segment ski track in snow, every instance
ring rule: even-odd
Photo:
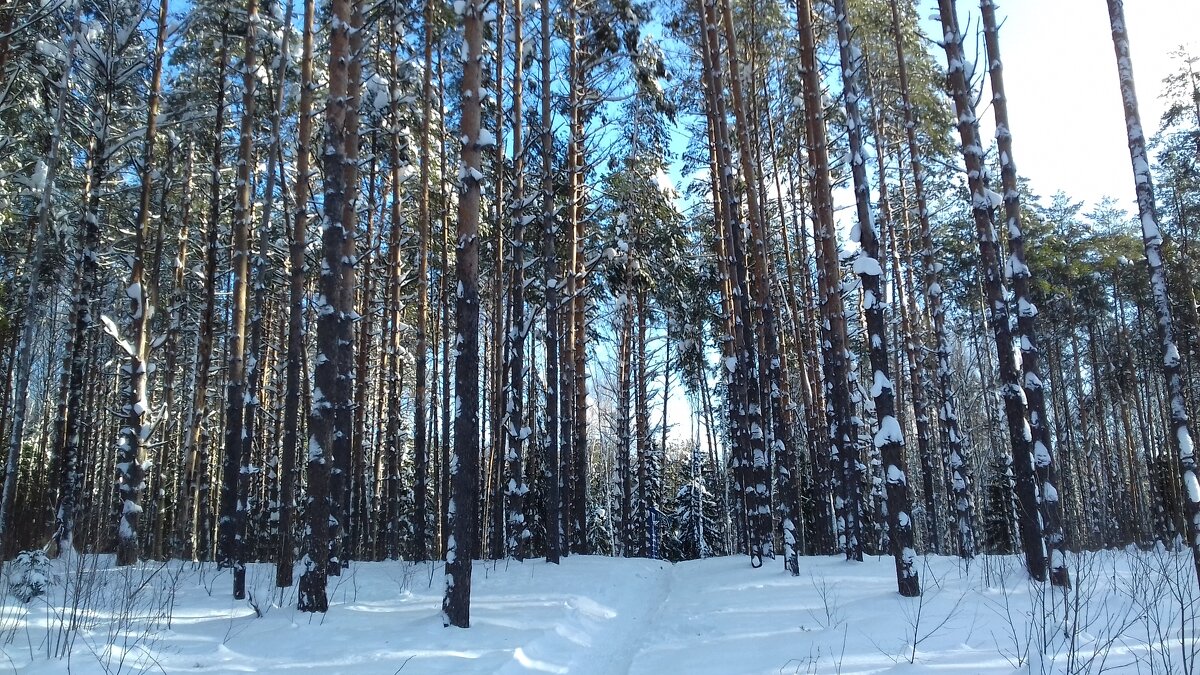
[[[1042,627],[1061,634],[1061,596],[1058,619],[1034,608],[1040,586],[1027,582],[1016,556],[980,558],[966,570],[955,558],[922,558],[923,600],[901,598],[896,592],[893,562],[885,557],[852,564],[837,556],[802,558],[800,576],[790,577],[778,559],[755,571],[744,556],[672,564],[657,560],[571,556],[552,566],[542,559],[474,563],[471,629],[444,628],[441,623],[442,565],[398,562],[354,563],[343,576],[330,579],[330,611],[323,616],[296,612],[294,587],[281,594],[273,588],[274,566],[260,563],[248,568],[248,585],[264,615],[258,618],[250,603],[230,600],[231,575],[207,565],[149,563],[131,570],[113,568],[111,556],[99,558],[98,571],[83,592],[104,614],[80,632],[70,662],[44,657],[63,598],[63,562],[56,562],[58,579],[50,597],[22,606],[10,596],[0,601],[0,671],[30,675],[103,672],[222,673],[502,674],[667,675],[854,673],[1026,673],[1017,653]],[[1178,582],[1195,592],[1190,555],[1099,553],[1085,567],[1072,555],[1072,571],[1086,590],[1089,616],[1138,616],[1134,577],[1152,575],[1152,565],[1173,559]],[[1148,666],[1144,624],[1136,622],[1121,635],[1094,618],[1078,639],[1084,660],[1100,651],[1108,673],[1136,673]],[[1067,664],[1061,643],[1032,664],[1036,672],[1064,672]],[[128,639],[110,620],[134,588]],[[921,637],[914,656],[911,639],[919,612]],[[146,617],[164,617],[172,596],[170,627]],[[1172,606],[1162,601],[1159,608],[1171,627]],[[1179,659],[1179,637],[1167,637],[1176,655]]]

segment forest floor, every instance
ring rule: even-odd
[[[442,580],[440,565],[398,562],[356,563],[330,583],[330,612],[312,615],[295,611],[295,589],[275,590],[273,565],[251,565],[248,574],[251,601],[231,601],[231,575],[210,565],[147,563],[132,569],[113,569],[111,557],[78,557],[53,563],[49,592],[24,605],[7,593],[0,605],[0,673],[362,673],[366,674],[567,673],[603,675],[877,673],[1031,673],[1071,672],[1184,673],[1200,668],[1196,621],[1200,616],[1200,599],[1188,554],[1123,552],[1071,555],[1075,586],[1068,594],[1027,580],[1016,556],[981,556],[968,567],[949,557],[922,558],[922,598],[902,598],[896,593],[893,561],[883,557],[852,564],[839,557],[803,558],[797,578],[784,573],[780,559],[753,570],[744,556],[672,564],[656,560],[571,556],[556,566],[541,560],[475,563],[470,630],[443,628],[440,615]],[[5,577],[18,573],[10,562]]]

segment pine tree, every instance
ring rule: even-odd
[[[1152,180],[1137,100],[1127,31],[1122,0],[1108,0],[1108,7],[1124,107],[1129,146],[1154,309],[1162,352],[1163,375],[1166,380],[1170,411],[1170,445],[1178,457],[1183,492],[1188,544],[1192,551],[1197,578],[1200,583],[1200,483],[1187,412],[1177,343],[1162,251],[1163,238],[1158,225]]]
[[[463,16],[465,52],[463,79],[461,134],[463,140],[459,176],[460,187],[456,255],[456,273],[457,291],[455,307],[455,384],[454,447],[450,467],[451,490],[449,518],[450,534],[446,552],[446,589],[442,608],[444,625],[465,628],[470,626],[470,607],[472,555],[476,548],[477,529],[479,420],[478,413],[479,387],[479,329],[478,241],[482,172],[482,148],[493,145],[496,137],[481,127],[483,12],[480,0],[468,0]]]
[[[126,402],[122,410],[123,425],[117,443],[118,488],[122,504],[118,533],[117,562],[120,566],[134,564],[139,560],[139,524],[142,492],[145,487],[148,464],[145,450],[152,428],[149,418],[150,408],[146,380],[151,369],[149,317],[154,310],[150,303],[145,265],[146,249],[150,225],[158,112],[167,26],[167,0],[161,0],[159,10],[148,101],[143,153],[140,166],[140,196],[136,221],[134,225],[133,264],[125,294],[129,302],[127,338],[120,338],[114,325],[110,329],[129,357],[128,365],[122,368],[127,379],[123,392]]]
[[[1034,445],[1032,436],[1027,435],[1027,402],[1017,365],[1017,352],[1010,326],[1011,316],[1008,294],[1001,267],[999,239],[995,228],[992,193],[988,185],[977,118],[970,100],[963,49],[954,0],[939,0],[940,17],[944,32],[943,45],[947,55],[949,84],[958,118],[958,127],[968,180],[971,209],[980,253],[988,322],[992,329],[998,365],[1000,385],[1016,477],[1015,489],[1018,497],[1020,531],[1028,572],[1035,580],[1046,580],[1047,554],[1043,534],[1039,490],[1034,473]]]
[[[862,286],[871,367],[873,372],[871,391],[877,418],[877,431],[872,442],[881,456],[886,487],[887,535],[896,566],[898,588],[901,595],[911,597],[920,595],[920,588],[915,563],[911,509],[907,486],[903,431],[895,416],[894,386],[891,379],[884,303],[883,270],[880,261],[880,244],[870,200],[870,186],[866,177],[867,159],[863,143],[864,122],[859,102],[861,91],[858,78],[863,66],[861,54],[851,37],[851,26],[844,0],[835,0],[843,86],[843,97],[847,113],[849,143],[857,209],[857,229],[853,231],[862,250],[854,264]]]
[[[993,95],[992,103],[997,127],[997,146],[1000,156],[1004,208],[1009,238],[1010,257],[1006,272],[1012,279],[1017,308],[1017,339],[1020,346],[1022,379],[1029,412],[1030,432],[1033,436],[1034,467],[1039,493],[1043,533],[1050,556],[1050,577],[1052,584],[1064,587],[1071,586],[1065,556],[1065,543],[1061,519],[1056,469],[1053,463],[1049,419],[1046,413],[1045,393],[1038,364],[1039,351],[1035,322],[1038,309],[1030,300],[1030,272],[1025,260],[1024,236],[1021,226],[1021,208],[1012,148],[1012,136],[1008,116],[994,4],[991,0],[981,0],[985,40]]]
[[[346,469],[348,463],[352,420],[354,276],[353,257],[356,212],[352,186],[357,174],[347,142],[348,122],[358,101],[351,97],[350,64],[357,56],[351,43],[351,23],[359,12],[355,0],[335,0],[332,6],[332,32],[330,46],[329,86],[325,122],[326,151],[323,156],[325,174],[322,233],[323,260],[314,304],[317,317],[317,348],[311,416],[309,420],[307,526],[309,539],[299,591],[298,607],[301,611],[324,612],[328,607],[326,588],[327,574],[340,572],[339,541],[343,537]]]
[[[258,10],[258,0],[247,0],[243,61],[243,106],[238,153],[236,193],[234,207],[232,258],[233,286],[231,334],[227,340],[227,371],[225,427],[217,565],[234,569],[234,599],[245,599],[245,564],[243,547],[245,532],[248,448],[243,448],[243,439],[247,433],[245,419],[247,399],[255,394],[246,387],[246,330],[249,277],[249,242],[252,213],[251,195],[252,185],[251,167],[255,163],[253,135],[255,111]]]

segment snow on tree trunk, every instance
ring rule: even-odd
[[[231,263],[233,275],[231,324],[226,342],[227,370],[223,465],[220,492],[220,509],[218,531],[218,567],[233,569],[233,596],[239,600],[245,598],[245,563],[242,548],[244,539],[246,484],[248,477],[242,467],[249,456],[244,457],[245,416],[247,412],[247,397],[254,395],[246,389],[247,370],[246,329],[249,276],[249,240],[253,207],[251,201],[252,181],[251,168],[255,163],[253,140],[257,75],[255,71],[257,59],[258,0],[248,0],[246,11],[247,20],[244,40],[242,113],[236,174]]]
[[[118,492],[122,504],[117,539],[117,565],[135,564],[139,557],[139,524],[142,492],[145,488],[145,475],[149,465],[144,451],[152,429],[147,388],[147,376],[152,366],[149,362],[150,343],[149,318],[153,310],[146,288],[144,259],[151,218],[151,200],[154,184],[154,153],[165,39],[167,30],[167,0],[160,0],[156,42],[147,109],[147,121],[140,171],[140,199],[134,228],[133,265],[126,293],[130,309],[127,331],[127,341],[120,341],[129,354],[124,392],[126,402],[122,409],[123,424],[117,444],[117,470]]]
[[[66,51],[66,61],[58,84],[57,101],[46,157],[34,168],[35,184],[40,190],[30,254],[25,265],[26,296],[24,306],[24,321],[14,352],[11,417],[2,492],[0,490],[0,567],[7,553],[10,521],[16,496],[18,467],[23,439],[30,374],[34,351],[32,342],[39,315],[45,304],[40,296],[43,290],[41,278],[47,240],[51,235],[50,229],[65,111],[70,91],[71,66],[79,39],[82,6],[78,6],[74,15]]]
[[[267,428],[267,417],[260,422],[258,413],[264,392],[267,351],[264,326],[269,280],[268,256],[272,239],[266,233],[271,231],[271,220],[274,212],[278,165],[282,142],[282,114],[285,103],[287,73],[290,66],[290,43],[292,20],[292,5],[288,2],[282,24],[290,28],[283,33],[276,65],[274,100],[270,113],[270,133],[260,234],[258,239],[259,249],[252,261],[253,304],[248,317],[249,343],[247,347],[245,384],[246,390],[241,454],[243,466],[250,462],[260,427]],[[288,479],[281,475],[280,445],[270,443],[262,475],[267,484],[266,489],[269,535],[277,541],[281,509],[280,487]],[[239,499],[243,500],[241,519],[238,525],[240,536],[244,539],[251,505],[247,500],[247,491],[244,487]],[[285,203],[284,222],[287,217]],[[244,578],[244,564],[241,573]]]
[[[300,406],[302,398],[302,373],[306,347],[304,335],[306,256],[307,241],[310,158],[309,146],[312,131],[313,31],[315,12],[315,0],[305,0],[301,65],[300,95],[297,130],[296,171],[291,234],[289,244],[289,284],[283,439],[281,470],[279,537],[276,582],[277,587],[289,587],[293,581],[294,542],[291,524],[296,510],[296,484],[295,465],[300,452]]]
[[[342,534],[339,505],[344,504],[344,466],[348,457],[352,422],[353,350],[353,265],[354,209],[346,203],[352,200],[352,188],[346,183],[356,175],[347,146],[347,120],[357,102],[350,97],[351,21],[357,10],[354,0],[335,0],[332,4],[328,96],[325,111],[324,189],[322,229],[323,254],[317,292],[312,301],[317,318],[317,340],[307,456],[308,474],[308,499],[307,506],[309,543],[299,588],[298,607],[301,611],[324,612],[328,607],[326,585],[328,573],[340,571],[337,543]]]
[[[821,325],[820,334],[829,446],[830,485],[834,502],[834,527],[838,545],[849,559],[862,560],[862,520],[861,473],[851,390],[851,368],[844,306],[841,293],[841,279],[830,182],[827,135],[823,115],[821,79],[816,52],[811,0],[799,0],[798,4],[802,79],[809,161],[811,168],[810,194],[814,204],[817,243],[816,247]]]
[[[896,418],[894,388],[889,372],[888,325],[882,267],[879,261],[880,245],[871,204],[871,192],[866,171],[867,159],[863,136],[864,123],[860,103],[861,91],[858,77],[863,68],[863,60],[857,45],[851,41],[852,31],[845,0],[834,0],[844,100],[846,111],[851,167],[856,200],[858,242],[861,250],[854,263],[862,288],[870,361],[873,377],[870,393],[874,401],[878,429],[873,441],[883,463],[887,508],[887,538],[895,561],[898,589],[902,597],[920,596],[920,586],[915,563],[915,554],[902,429]]]
[[[520,561],[525,557],[525,542],[529,536],[524,514],[524,496],[529,490],[525,482],[522,451],[531,431],[527,425],[524,405],[525,343],[531,326],[525,315],[525,243],[526,208],[524,183],[523,120],[519,113],[513,119],[514,175],[514,204],[510,215],[512,231],[512,257],[508,289],[509,297],[509,327],[505,336],[506,370],[507,378],[504,388],[502,419],[503,432],[508,435],[504,459],[504,508],[505,554]],[[514,3],[514,38],[513,111],[523,111],[524,67],[523,2]]]
[[[622,556],[629,557],[635,554],[633,506],[633,479],[630,455],[632,446],[630,401],[632,386],[633,324],[634,312],[627,285],[618,297],[621,326],[618,347],[618,383],[617,388],[618,406],[617,472],[620,485],[620,540]]]
[[[996,231],[977,119],[971,102],[961,37],[959,32],[954,0],[939,0],[940,17],[944,32],[943,45],[947,55],[949,86],[954,104],[970,192],[972,213],[981,255],[982,275],[989,322],[992,328],[999,370],[1000,390],[1006,416],[1015,472],[1015,490],[1018,502],[1020,530],[1028,573],[1037,580],[1046,579],[1047,557],[1040,513],[1040,490],[1034,475],[1034,440],[1027,417],[1027,400],[1021,384],[1017,361],[1019,354],[1013,339],[1009,303],[1000,263],[1000,247]]]
[[[1070,587],[1070,579],[1065,557],[1066,550],[1061,515],[1056,467],[1053,461],[1053,449],[1048,419],[1046,413],[1045,392],[1038,366],[1039,353],[1035,322],[1037,311],[1030,294],[1031,274],[1025,258],[1024,237],[1020,219],[1021,208],[1012,145],[1012,136],[1008,117],[994,3],[990,0],[981,0],[981,5],[996,127],[997,148],[1000,162],[1004,210],[1008,232],[1010,256],[1006,271],[1011,277],[1018,310],[1017,323],[1017,338],[1021,355],[1022,386],[1027,400],[1030,429],[1034,444],[1034,473],[1040,493],[1043,531],[1050,557],[1050,580],[1054,586]]]
[[[556,251],[556,234],[552,153],[546,150],[542,154],[542,267],[545,298],[545,338],[546,364],[544,397],[547,453],[544,461],[548,471],[548,488],[546,499],[547,561],[559,563],[562,536],[561,509],[559,402],[559,320],[558,315],[559,293],[558,265]],[[541,131],[543,148],[552,148],[551,79],[551,45],[550,10],[548,3],[542,8],[541,27]]]
[[[730,391],[730,418],[736,446],[735,461],[742,476],[742,501],[748,539],[747,548],[753,567],[761,567],[764,558],[774,556],[770,541],[772,528],[768,487],[770,476],[759,374],[758,346],[751,309],[751,291],[739,197],[734,182],[734,166],[724,98],[723,73],[719,65],[720,49],[716,0],[702,0],[701,17],[710,68],[707,81],[711,109],[710,119],[715,120],[714,136],[717,159],[719,188],[723,204],[725,249],[733,298],[733,365]]]
[[[428,64],[432,63],[433,31],[433,0],[426,0],[424,11],[424,61],[422,89],[422,110],[419,147],[420,179],[418,211],[418,251],[417,268],[418,284],[413,427],[414,499],[413,525],[414,557],[420,561],[429,558],[427,526],[429,425],[427,412],[429,404],[427,394],[428,370],[429,264],[430,226],[430,162],[431,105],[433,100],[432,71]]]
[[[73,537],[81,480],[82,444],[87,425],[84,413],[89,362],[87,345],[89,333],[96,324],[93,306],[99,289],[98,281],[100,234],[99,208],[102,183],[108,169],[107,159],[110,147],[112,91],[115,86],[109,77],[101,86],[102,98],[95,110],[96,116],[92,122],[95,133],[89,146],[83,206],[76,230],[79,236],[71,315],[71,330],[67,352],[67,395],[61,427],[63,438],[61,442],[59,492],[55,515],[54,552],[60,555],[70,548]]]
[[[941,440],[951,473],[951,494],[956,516],[956,533],[959,556],[968,559],[974,557],[974,501],[971,488],[970,457],[958,424],[957,398],[952,385],[953,371],[950,364],[950,352],[939,272],[941,264],[936,261],[932,231],[925,189],[925,172],[909,84],[907,62],[901,26],[899,4],[891,3],[893,37],[895,42],[898,74],[902,97],[902,108],[920,233],[923,292],[928,313],[932,321],[935,345],[938,415]],[[933,480],[932,453],[922,452],[922,466],[927,505],[928,525],[933,537],[935,551],[939,537],[936,506],[933,501]],[[920,377],[914,386],[924,387]]]
[[[1157,218],[1153,184],[1136,92],[1128,35],[1123,10],[1123,0],[1108,0],[1109,15],[1125,114],[1127,132],[1153,304],[1163,353],[1163,372],[1166,382],[1170,408],[1170,446],[1178,458],[1184,508],[1187,519],[1187,542],[1192,551],[1197,580],[1200,581],[1200,481],[1187,412],[1181,366],[1162,250],[1163,239]]]
[[[481,128],[483,13],[482,0],[468,0],[463,17],[466,58],[463,67],[461,135],[463,143],[460,155],[456,269],[457,290],[455,304],[456,316],[454,406],[454,447],[450,467],[451,491],[449,513],[449,536],[445,560],[445,593],[442,605],[443,623],[447,626],[470,627],[472,552],[476,550],[477,527],[479,422],[478,413],[479,385],[479,329],[478,244],[481,189]]]
[[[769,508],[770,498],[767,487],[771,474],[771,456],[775,457],[779,466],[778,479],[785,568],[793,575],[799,574],[796,530],[799,519],[799,495],[793,474],[795,441],[792,434],[792,416],[785,400],[789,385],[783,371],[775,301],[770,290],[771,264],[765,237],[766,217],[755,186],[761,184],[761,174],[752,149],[750,115],[743,91],[746,70],[739,60],[731,6],[729,0],[721,0],[721,18],[724,29],[739,158],[738,165],[743,175],[753,251],[750,256],[754,266],[752,296],[757,308],[757,322],[763,340],[766,374],[761,379],[761,398],[764,419],[770,419],[769,450],[753,462],[755,497],[760,523],[766,538],[763,547],[773,557],[772,531],[768,516],[761,515],[761,508]]]

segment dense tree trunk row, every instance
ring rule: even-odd
[[[1041,202],[1018,180],[993,2],[980,2],[990,99],[998,130],[994,152],[981,139],[957,3],[940,0],[946,69],[923,46],[913,4],[799,0],[791,7],[699,0],[669,8],[670,50],[642,31],[649,7],[463,0],[452,8],[334,0],[325,12],[306,0],[298,27],[290,4],[253,0],[238,8],[196,1],[178,33],[168,3],[113,2],[43,11],[3,40],[2,72],[43,107],[24,117],[8,98],[0,111],[6,149],[0,170],[24,187],[0,198],[2,431],[8,443],[0,527],[0,554],[52,542],[53,551],[116,552],[119,564],[176,556],[232,567],[235,598],[246,594],[246,563],[275,561],[278,586],[289,586],[298,565],[300,609],[328,610],[327,578],[359,559],[442,558],[446,563],[445,623],[468,626],[472,559],[607,554],[672,558],[744,552],[756,568],[775,558],[798,575],[808,554],[893,555],[900,594],[919,595],[916,554],[1022,552],[1031,577],[1068,586],[1067,549],[1182,541],[1200,552],[1196,469],[1187,416],[1196,405],[1193,283],[1189,218],[1200,184],[1186,164],[1155,165],[1140,126],[1120,2],[1109,2],[1138,197],[1140,238],[1111,204],[1084,214],[1066,196]],[[834,215],[851,187],[855,225],[846,241]],[[1170,205],[1156,204],[1151,183],[1168,168]],[[1148,279],[1123,273],[1145,255]],[[151,16],[155,31],[131,30]]]

